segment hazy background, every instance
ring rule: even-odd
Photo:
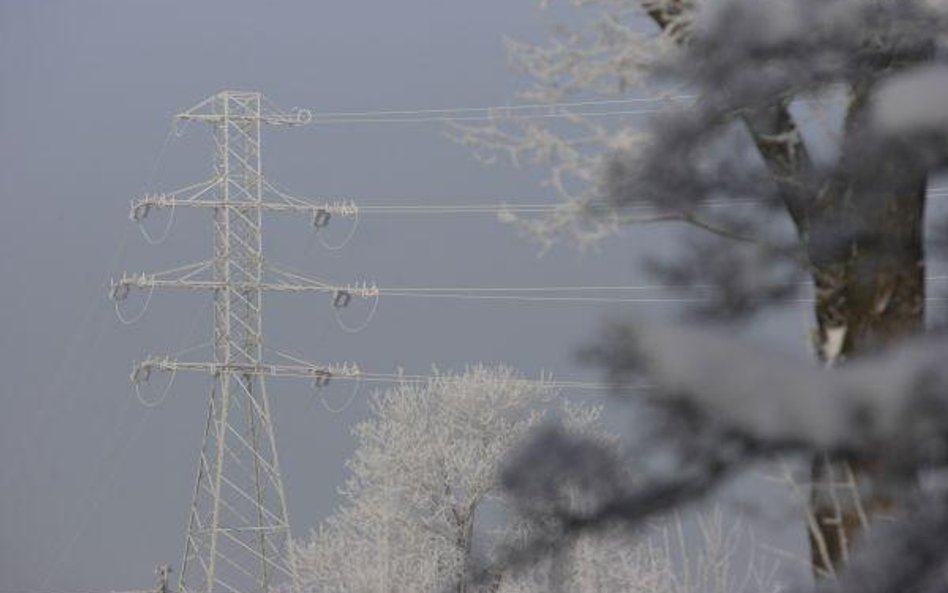
[[[152,248],[127,219],[129,200],[146,190],[173,189],[210,177],[211,147],[207,128],[193,124],[182,138],[172,138],[149,184],[173,114],[222,89],[260,90],[281,106],[337,111],[495,105],[513,102],[523,82],[509,69],[502,45],[503,36],[542,40],[549,22],[529,0],[373,0],[207,0],[200,2],[144,0],[0,0],[0,337],[0,592],[96,591],[150,587],[156,562],[179,566],[209,387],[207,378],[180,376],[165,403],[151,410],[137,404],[127,379],[132,363],[148,354],[174,351],[209,339],[209,295],[157,291],[145,318],[129,328],[118,323],[106,295],[109,276],[120,272],[160,270],[207,258],[211,251],[208,213],[180,210],[168,241]],[[266,298],[265,330],[271,345],[323,362],[355,361],[367,372],[459,370],[468,362],[506,362],[535,377],[544,368],[562,379],[597,378],[575,362],[574,350],[591,340],[606,313],[667,314],[669,305],[602,306],[385,298],[367,330],[352,336],[335,327],[327,295],[277,295]],[[661,228],[637,228],[604,243],[599,254],[561,246],[545,256],[491,216],[365,216],[350,245],[340,252],[327,252],[314,242],[307,218],[277,215],[264,226],[268,258],[338,282],[369,280],[384,286],[524,286],[633,283],[645,280],[635,271],[636,256],[665,237]],[[480,165],[437,124],[317,126],[265,131],[264,162],[269,179],[306,196],[412,204],[555,200],[534,171]],[[341,415],[330,414],[314,399],[305,382],[273,381],[270,388],[293,529],[302,536],[333,508],[350,448],[349,426],[366,412],[367,387]],[[804,307],[768,326],[802,348],[808,314]],[[337,381],[327,395],[336,406],[346,401],[351,385]],[[147,219],[154,234],[160,232],[166,211]],[[347,229],[336,219],[328,230],[333,241]],[[143,303],[139,294],[125,303],[131,315]],[[361,310],[346,310],[355,325]]]

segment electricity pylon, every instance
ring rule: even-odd
[[[213,359],[206,362],[179,361],[167,356],[152,356],[135,366],[131,379],[136,384],[148,379],[152,371],[197,371],[211,374],[213,382],[189,521],[178,590],[182,593],[269,592],[277,583],[294,583],[294,568],[285,561],[290,529],[265,379],[270,376],[307,378],[322,386],[335,373],[355,374],[358,370],[345,365],[342,370],[317,364],[270,364],[263,362],[262,296],[265,291],[313,291],[336,292],[334,301],[348,303],[350,292],[269,267],[262,256],[262,212],[268,211],[310,214],[315,227],[325,226],[331,214],[354,214],[351,204],[317,204],[280,193],[267,183],[262,174],[260,133],[262,124],[292,126],[308,124],[312,115],[304,109],[286,113],[274,108],[259,92],[223,91],[175,117],[179,120],[205,122],[213,129],[215,157],[214,178],[176,192],[147,196],[132,202],[130,218],[139,223],[152,209],[190,207],[207,209],[213,214],[214,252],[211,259],[160,273],[128,275],[112,282],[110,296],[117,301],[125,298],[131,288],[151,290],[161,287],[209,290],[213,295]],[[276,280],[266,281],[264,274],[276,274]]]

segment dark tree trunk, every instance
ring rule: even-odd
[[[468,593],[469,588],[471,581],[470,569],[472,565],[473,538],[474,514],[473,510],[458,511],[454,509],[455,524],[455,543],[461,558],[462,565],[460,577],[457,584],[457,593]]]
[[[816,344],[821,361],[833,364],[880,348],[924,329],[925,269],[923,234],[927,173],[914,161],[912,151],[895,143],[884,151],[868,152],[865,148],[879,143],[863,143],[867,102],[874,80],[855,85],[846,123],[840,174],[822,187],[813,188],[813,165],[787,103],[744,112],[743,119],[793,221],[809,265],[816,292]],[[874,516],[890,513],[900,505],[882,485],[886,480],[870,460],[857,465],[819,458],[813,460],[810,508],[817,528],[810,532],[812,567],[817,577],[833,575],[847,560],[849,549]],[[691,0],[678,0],[649,11],[650,18],[680,43],[687,43],[687,32],[669,30],[678,15],[694,8]],[[931,58],[924,48],[899,64],[891,60],[878,67],[893,69]]]
[[[909,152],[895,142],[883,152],[868,153],[860,149],[861,125],[868,89],[857,89],[849,117],[842,167],[844,174],[820,193],[809,213],[805,246],[809,256],[816,295],[815,310],[818,352],[825,364],[845,363],[845,359],[871,352],[923,330],[925,310],[925,262],[923,228],[925,208],[926,174]],[[812,565],[817,576],[832,575],[847,561],[849,549],[875,517],[892,513],[900,505],[888,485],[895,476],[885,476],[871,460],[850,464],[821,457],[813,461],[811,475],[812,484],[810,505],[818,530],[810,533]]]

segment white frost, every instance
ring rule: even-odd
[[[824,358],[828,365],[832,365],[839,358],[843,348],[847,331],[845,326],[829,327],[825,330],[826,335],[822,346],[822,353]]]

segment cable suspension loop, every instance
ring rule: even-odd
[[[169,394],[175,381],[177,374],[177,369],[173,369],[168,382],[161,394],[154,401],[147,401],[143,396],[141,392],[141,384],[146,381],[138,380],[133,380],[134,391],[139,402],[143,407],[151,409],[156,408],[164,402]]]
[[[327,398],[323,387],[314,386],[314,395],[318,393],[321,394],[320,401],[325,410],[333,414],[340,414],[347,410],[354,402],[363,384],[362,375],[358,375],[355,379],[353,388],[345,402],[340,407],[334,407],[330,405]]]
[[[176,201],[171,202],[169,217],[162,234],[156,239],[150,236],[144,225],[143,219],[137,221],[137,225],[143,237],[147,243],[153,246],[157,246],[165,241],[169,235],[175,219]]]
[[[112,297],[114,304],[114,310],[117,317],[121,324],[128,326],[140,321],[147,311],[154,293],[155,285],[150,286],[142,309],[133,318],[126,318],[121,312],[119,302],[124,299],[128,292],[128,288],[119,289],[119,291],[124,290],[124,294],[120,296],[116,296],[115,288],[113,288]]]
[[[316,237],[321,245],[328,251],[338,251],[345,248],[354,236],[360,221],[360,209],[353,200],[329,200],[319,203],[292,195],[276,186],[268,180],[264,179],[263,183],[264,187],[285,203],[289,208],[301,208],[311,210],[312,218],[311,222],[316,233]],[[320,230],[328,225],[333,215],[336,215],[353,218],[353,222],[344,239],[336,245],[329,244],[320,234]]]
[[[363,323],[357,326],[350,326],[344,322],[341,316],[340,309],[348,305],[348,297],[345,298],[346,305],[337,306],[340,300],[340,296],[352,294],[347,291],[341,290],[335,292],[333,311],[334,318],[338,326],[347,333],[352,334],[358,333],[366,329],[373,319],[377,311],[380,298],[379,292],[375,290],[374,299],[371,308],[366,318]]]
[[[143,407],[151,409],[156,408],[164,403],[172,389],[177,375],[177,369],[172,369],[168,382],[160,395],[153,400],[149,401],[142,395],[142,389],[141,384],[147,382],[150,378],[150,372],[147,370],[142,373],[136,368],[131,375],[131,381],[137,398],[139,402]],[[213,342],[207,341],[202,343],[188,347],[185,347],[172,354],[176,357],[210,346]],[[188,325],[191,330],[187,339],[192,339],[198,327],[196,323],[198,315],[206,308],[202,306],[197,308]],[[190,266],[184,266],[185,269]]]
[[[353,216],[353,221],[345,238],[339,243],[335,245],[328,244],[324,238],[319,232],[319,227],[315,228],[316,235],[317,239],[324,249],[334,252],[339,251],[345,248],[354,236],[360,222],[360,212],[357,208]]]

